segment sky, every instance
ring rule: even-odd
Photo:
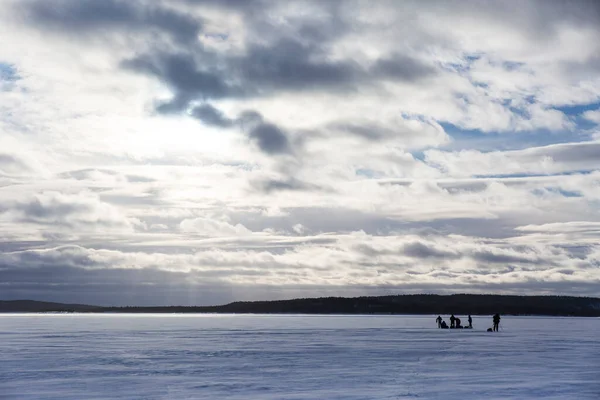
[[[431,1],[89,0],[2,0],[0,10],[0,297],[108,305],[213,305],[232,301],[419,293],[477,293],[600,296],[600,4],[594,1]]]

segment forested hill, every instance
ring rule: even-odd
[[[103,307],[77,304],[67,304],[48,302],[27,300],[0,301],[0,312],[92,312],[101,311]]]
[[[295,313],[318,314],[459,314],[488,315],[496,313],[518,315],[581,316],[600,316],[600,299],[596,298],[558,296],[516,296],[459,294],[461,295],[403,295],[348,298],[335,297],[323,298],[314,298],[274,301],[235,302],[226,305],[210,307],[131,307],[112,309],[110,311],[133,312],[206,312],[229,313]]]
[[[403,295],[348,298],[335,297],[299,299],[276,301],[236,302],[220,306],[198,307],[171,306],[167,307],[101,307],[25,301],[10,302],[0,300],[0,312],[47,312],[51,311],[98,312],[161,313],[289,313],[314,314],[457,314],[490,315],[496,313],[515,315],[580,316],[600,316],[600,299],[587,297],[551,296],[517,296],[461,294],[457,295]]]

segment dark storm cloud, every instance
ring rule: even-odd
[[[333,60],[331,56],[331,43],[350,30],[352,24],[342,19],[339,2],[306,2],[325,11],[326,18],[317,22],[305,17],[287,16],[284,23],[267,11],[277,3],[267,3],[232,1],[221,2],[207,1],[188,1],[200,10],[207,6],[240,11],[244,16],[249,31],[243,55],[206,49],[197,38],[203,24],[197,17],[167,8],[155,2],[108,0],[104,1],[85,0],[74,2],[63,0],[52,2],[35,0],[25,6],[25,12],[36,27],[58,29],[70,35],[105,29],[108,33],[116,27],[140,32],[158,30],[169,33],[175,40],[178,52],[157,43],[145,52],[122,61],[121,66],[126,69],[151,76],[166,84],[173,92],[172,100],[157,105],[156,110],[160,113],[175,113],[187,111],[192,102],[200,100],[265,96],[288,91],[354,91],[362,85],[390,79],[411,82],[434,74],[436,69],[406,55],[398,54],[376,61],[370,66],[362,65],[351,57]],[[207,116],[204,121],[224,123]]]
[[[34,24],[44,27],[65,31],[75,35],[93,31],[106,30],[107,34],[113,29],[120,29],[141,31],[155,29],[166,32],[182,42],[191,42],[195,40],[201,28],[201,22],[196,18],[168,9],[162,8],[155,3],[144,2],[137,0],[80,0],[76,1],[62,0],[49,1],[43,0],[34,0],[25,5],[26,16],[30,18]]]
[[[34,196],[28,200],[10,204],[0,209],[0,213],[4,212],[11,221],[22,222],[85,228],[96,226],[106,228],[123,228],[129,226],[127,220],[118,214],[112,206],[103,202],[96,196],[92,194],[78,195],[69,195],[56,192],[44,192]]]
[[[207,103],[194,107],[191,111],[191,116],[199,120],[205,124],[205,125],[214,126],[225,128],[233,125],[235,121],[224,116],[222,112],[211,105]]]
[[[225,80],[226,73],[217,69],[216,67],[205,66],[201,68],[190,54],[170,54],[158,53],[153,55],[142,56],[122,62],[122,66],[127,69],[155,76],[170,86],[174,93],[174,98],[170,102],[159,105],[156,110],[164,113],[184,111],[188,106],[189,102],[195,99],[215,99],[240,96],[244,91],[236,85]]]
[[[188,281],[189,274],[151,269],[96,269],[60,265],[60,260],[46,265],[27,268],[0,262],[0,289],[3,300],[28,299],[69,303],[84,303],[96,305],[139,306],[168,305],[214,305],[243,300],[268,300],[328,296],[348,296],[385,295],[401,293],[428,293],[449,294],[458,292],[520,294],[524,293],[551,294],[564,294],[597,296],[598,283],[583,280],[561,281],[526,280],[512,283],[508,288],[505,284],[486,282],[408,283],[401,285],[288,285],[284,287],[265,285],[230,285],[215,279],[205,278],[202,283],[192,284]],[[556,273],[570,276],[570,271],[557,269]]]
[[[237,121],[245,126],[255,126],[263,121],[263,117],[259,112],[252,110],[246,110],[241,113],[238,117]]]
[[[409,257],[418,258],[428,258],[451,259],[455,259],[463,257],[460,253],[451,252],[437,249],[432,246],[428,246],[420,242],[413,242],[403,246],[403,253]]]
[[[166,114],[164,115],[173,114],[177,114],[185,111],[189,106],[190,101],[193,100],[194,96],[178,94],[171,99],[167,101],[162,101],[156,102],[155,107],[155,111],[160,114]]]
[[[3,294],[3,299],[14,298],[24,298],[70,302],[80,302],[103,305],[178,305],[217,304],[224,301],[231,301],[231,291],[227,289],[227,285],[205,277],[202,285],[190,285],[187,279],[189,275],[184,273],[164,271],[153,269],[95,268],[93,264],[86,268],[82,265],[65,265],[60,258],[52,262],[47,262],[42,266],[26,267],[15,265],[0,264],[0,289]]]
[[[278,91],[297,91],[352,88],[356,86],[358,78],[366,79],[365,71],[361,71],[354,61],[339,62],[319,61],[310,61],[319,50],[314,47],[309,47],[293,40],[285,40],[271,45],[251,45],[246,55],[229,57],[199,49],[195,52],[174,54],[161,52],[139,56],[123,61],[121,65],[127,69],[155,77],[170,87],[174,95],[172,100],[158,106],[157,111],[164,113],[184,111],[191,101],[198,100],[250,97],[268,95]]]
[[[416,81],[426,77],[434,75],[436,72],[435,68],[403,54],[397,54],[391,57],[378,60],[371,68],[371,72],[374,76],[385,79],[390,79],[404,81]]]
[[[287,136],[280,128],[273,124],[269,123],[261,123],[249,131],[249,136],[258,146],[262,151],[270,155],[287,154],[291,153],[291,147]]]
[[[229,9],[239,11],[247,11],[265,9],[267,1],[263,0],[182,0],[189,4],[201,6],[210,6],[212,7]]]
[[[474,181],[468,181],[464,182],[458,181],[456,182],[448,182],[438,183],[438,186],[443,189],[448,191],[448,193],[452,194],[475,193],[483,192],[488,189],[490,183],[483,181],[484,182]]]
[[[471,254],[471,257],[478,262],[489,263],[496,264],[494,263],[505,264],[515,263],[526,264],[533,264],[537,265],[546,264],[552,264],[547,261],[540,259],[537,257],[534,258],[517,255],[510,254],[494,253],[490,251],[478,251]]]
[[[109,252],[97,257],[97,251],[76,246],[64,246],[46,250],[27,250],[10,254],[0,253],[0,291],[3,299],[15,298],[48,299],[70,302],[86,302],[103,305],[125,305],[180,304],[197,305],[216,304],[234,300],[231,285],[219,280],[226,276],[256,274],[255,270],[242,271],[229,268],[217,268],[207,271],[194,271],[184,272],[160,270],[158,266],[142,268],[116,268],[112,265],[122,252]]]
[[[351,88],[353,83],[364,74],[357,63],[352,60],[340,61],[328,61],[325,57],[324,49],[318,45],[304,44],[299,41],[291,39],[283,39],[274,43],[266,45],[253,45],[243,57],[232,59],[232,67],[240,72],[248,85],[254,86],[256,91],[261,91],[267,89],[292,90],[301,90],[341,88]]]
[[[352,247],[354,250],[362,254],[371,258],[381,256],[393,255],[397,255],[401,253],[401,250],[395,249],[396,250],[381,249],[377,249],[372,246],[367,244],[361,243],[362,244],[357,244]],[[374,263],[364,263],[364,266],[368,264],[374,266],[384,265],[378,260]],[[397,266],[396,262],[390,266]]]
[[[132,305],[140,304],[151,305],[191,304],[203,305],[250,298],[264,300],[276,298],[277,294],[270,291],[269,286],[236,286],[226,283],[221,279],[233,276],[253,276],[269,273],[258,268],[238,269],[236,260],[209,257],[204,260],[213,268],[201,270],[187,270],[183,272],[160,269],[161,259],[156,260],[157,254],[150,253],[134,255],[117,251],[88,249],[78,246],[62,246],[53,249],[17,251],[13,253],[0,253],[0,289],[3,299],[22,298],[103,304]],[[486,280],[485,271],[477,271],[477,275],[470,278],[470,282],[451,281],[431,283],[408,282],[399,286],[378,286],[361,285],[362,289],[371,293],[384,289],[444,292],[466,289],[472,292],[486,291],[492,288],[501,292],[528,289],[538,292],[553,288],[562,293],[591,289],[598,282],[572,281],[566,282],[532,279],[524,276],[522,281],[511,285],[509,289],[502,285],[497,285]],[[306,297],[316,296],[323,290],[339,294],[356,295],[357,285],[326,286],[310,285],[288,286],[281,293],[295,298],[295,289],[304,288]],[[114,268],[120,264],[129,264],[134,259],[150,263],[143,268]],[[455,279],[460,277],[460,273],[449,270],[433,274],[426,272],[431,276]],[[510,276],[524,271],[510,267],[494,271],[493,275]],[[285,268],[287,275],[295,276],[296,264],[276,264],[277,268]],[[568,268],[552,269],[553,274],[573,275],[573,270]],[[283,241],[281,245],[303,244]],[[396,263],[385,266],[397,270]],[[436,258],[441,254],[434,251]]]
[[[196,100],[268,96],[276,92],[322,90],[336,90],[341,91],[356,90],[360,85],[377,82],[382,79],[413,81],[432,74],[434,70],[406,57],[398,64],[387,60],[371,69],[361,67],[355,60],[327,61],[327,54],[323,48],[315,45],[307,45],[293,39],[285,39],[272,44],[260,45],[250,45],[249,50],[242,56],[226,56],[200,50],[195,54],[172,54],[161,52],[139,56],[123,62],[122,66],[127,69],[153,76],[168,85],[174,92],[173,100],[158,107],[158,112],[171,112],[185,110],[191,101]]]
[[[24,215],[21,219],[22,221],[35,222],[55,222],[58,220],[62,220],[66,217],[73,214],[90,212],[93,210],[86,204],[82,204],[63,202],[53,202],[45,204],[38,199],[34,199],[28,202],[18,204],[15,209],[22,211]]]
[[[281,191],[323,191],[324,189],[320,186],[305,182],[292,177],[280,180],[272,179],[257,182],[253,185],[260,190],[266,193]]]
[[[377,141],[394,136],[395,131],[391,129],[366,121],[361,123],[340,122],[328,125],[328,128],[346,133],[350,133],[366,140]]]
[[[434,69],[406,55],[399,55],[377,61],[370,67],[361,65],[352,58],[331,61],[329,43],[347,28],[335,18],[329,23],[316,24],[306,20],[291,20],[286,24],[273,24],[268,19],[268,14],[263,12],[253,18],[249,27],[254,34],[263,30],[269,30],[265,35],[259,35],[261,40],[255,43],[249,34],[244,55],[221,53],[204,48],[199,44],[187,48],[188,53],[171,53],[155,49],[146,54],[137,56],[123,62],[122,67],[155,77],[170,87],[173,92],[173,99],[158,106],[157,111],[164,113],[185,111],[194,100],[269,96],[278,92],[322,90],[349,91],[355,90],[363,84],[374,83],[382,79],[390,79],[406,81],[415,81],[435,73]]]
[[[190,113],[192,117],[199,120],[206,125],[227,128],[237,125],[246,133],[251,141],[264,153],[273,156],[289,154],[290,155],[294,153],[293,147],[289,139],[289,134],[276,125],[265,121],[260,113],[250,110],[244,111],[235,119],[228,118],[219,110],[210,104],[206,103],[199,106],[195,106]]]
[[[247,134],[250,140],[264,153],[273,156],[285,154],[293,154],[293,150],[287,133],[276,125],[265,121],[260,113],[250,110],[242,112],[236,119],[227,118],[222,112],[210,104],[206,103],[193,108],[190,113],[192,117],[199,120],[206,125],[227,128],[237,125],[241,127],[243,132]]]

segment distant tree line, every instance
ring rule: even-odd
[[[600,317],[600,299],[588,297],[556,296],[520,296],[463,294],[449,295],[441,295],[419,294],[420,295],[397,295],[347,298],[339,297],[313,298],[273,301],[234,302],[226,305],[197,307],[183,306],[151,307],[106,307],[26,301],[0,301],[0,312],[106,312],[129,313],[256,313],[321,314],[453,314],[491,315],[497,313],[512,315],[581,316]]]

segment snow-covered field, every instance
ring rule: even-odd
[[[394,399],[417,398],[463,399],[530,398],[561,399],[600,399],[600,318],[503,317],[499,333],[489,333],[484,330],[491,325],[491,317],[474,317],[474,330],[437,330],[433,316],[329,316],[223,315],[81,315],[74,314],[36,315],[0,314],[0,399]]]

